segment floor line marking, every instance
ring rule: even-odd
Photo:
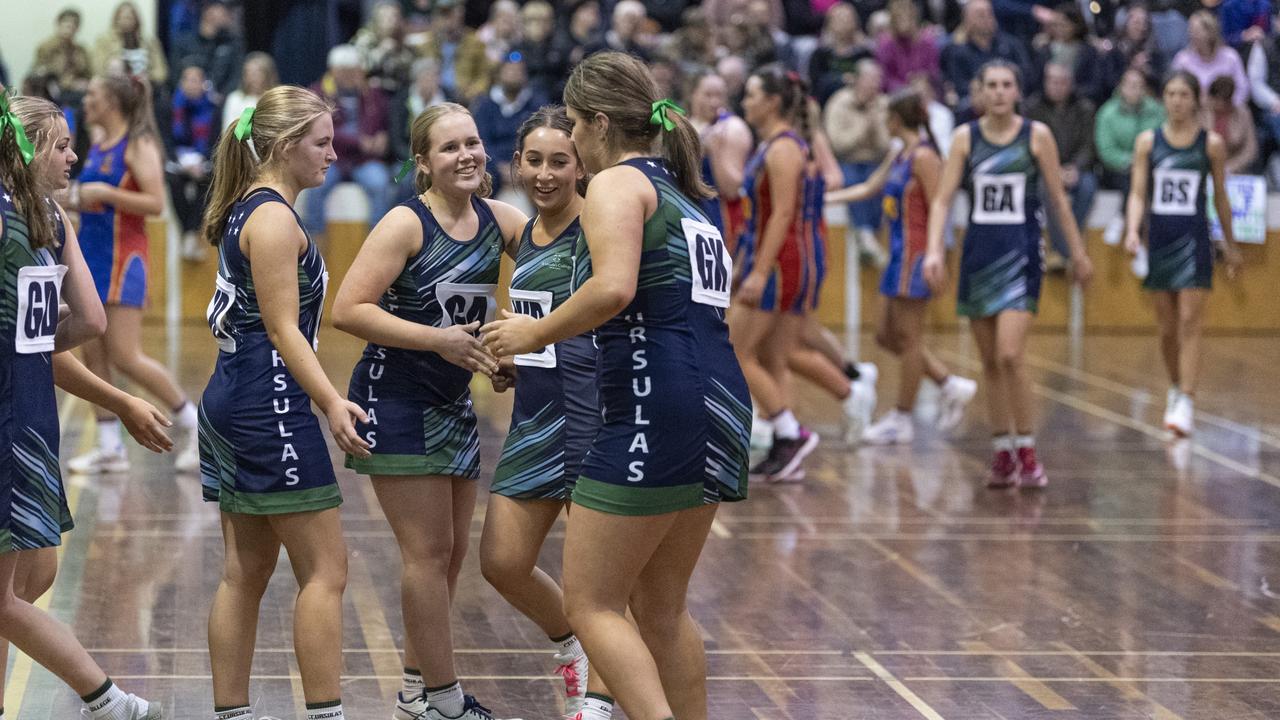
[[[919,712],[921,716],[929,720],[945,720],[942,716],[902,682],[868,654],[855,652],[855,658],[870,670],[904,700]]]
[[[712,675],[707,677],[707,681],[726,682],[849,682],[853,681],[874,682],[878,678],[868,675],[854,675],[832,676],[828,675],[764,676],[738,675]],[[159,675],[137,674],[113,674],[111,676],[113,680],[151,681],[162,680],[194,680],[203,681],[212,679],[210,674],[173,674]],[[555,675],[508,675],[462,674],[457,677],[462,681],[543,681],[560,679]],[[397,682],[403,677],[401,673],[393,675],[367,674],[359,675],[342,675],[340,679],[344,682],[393,680]],[[264,680],[291,681],[300,681],[300,675],[296,673],[282,674],[256,674],[252,676],[255,682]]]
[[[1069,653],[1078,662],[1086,667],[1089,671],[1121,692],[1122,696],[1129,700],[1139,700],[1148,704],[1154,713],[1153,720],[1183,720],[1179,715],[1147,696],[1132,683],[1121,679],[1105,667],[1093,660],[1076,651],[1068,644],[1058,641],[1053,644]]]
[[[393,635],[376,591],[367,560],[368,553],[351,553],[350,571],[351,577],[348,583],[348,590],[352,604],[356,612],[357,622],[366,647],[397,649],[397,654],[393,656],[388,653],[368,653],[376,672],[380,675],[393,675],[403,669]],[[379,685],[384,697],[390,697],[399,690],[399,684],[393,680],[380,680]]]
[[[1014,661],[1000,657],[998,664],[1005,674],[1012,678],[1011,683],[1022,692],[1049,710],[1077,710],[1075,706],[1042,682],[1034,677]],[[976,641],[966,641],[960,643],[961,648],[981,652],[991,651],[991,646],[984,642]]]
[[[1076,656],[1093,657],[1211,657],[1234,658],[1280,658],[1280,652],[1272,651],[1096,650],[987,650],[981,651],[916,649],[912,650],[804,649],[791,650],[742,648],[744,649],[707,649],[706,654],[712,656],[760,655],[765,656],[852,656],[860,651],[872,656],[886,656],[1031,657]],[[109,648],[87,648],[91,654],[194,654],[207,655],[207,648]],[[546,650],[530,648],[462,648],[454,650],[454,654],[477,655],[546,655]],[[342,652],[353,654],[389,653],[400,654],[400,649],[391,647],[375,648],[346,648]],[[294,653],[292,647],[257,648],[255,654]]]

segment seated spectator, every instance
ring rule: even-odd
[[[714,32],[707,19],[704,9],[697,5],[685,10],[679,27],[666,38],[658,53],[681,64],[683,72],[687,74],[696,73],[701,69],[713,66],[717,58],[718,48],[714,40]]]
[[[650,60],[652,47],[650,38],[646,37],[644,30],[647,17],[647,12],[643,3],[638,0],[621,0],[614,6],[609,29],[604,33],[604,44],[609,49],[634,55],[646,61]]]
[[[521,39],[520,8],[514,0],[498,0],[490,6],[488,20],[476,32],[477,38],[484,43],[490,64],[496,67],[519,43]]]
[[[1150,11],[1145,5],[1135,4],[1130,6],[1114,37],[1108,43],[1108,47],[1102,59],[1105,77],[1102,87],[1114,89],[1121,81],[1123,75],[1130,69],[1136,69],[1149,78],[1163,78],[1168,60],[1157,44],[1153,31]]]
[[[768,38],[773,48],[772,57],[789,69],[799,69],[797,64],[796,41],[782,27],[782,23],[776,20],[772,12],[772,3],[768,0],[748,0],[744,13],[748,25],[754,28],[754,33]]]
[[[113,60],[119,60],[128,74],[147,77],[153,87],[161,87],[168,80],[168,68],[161,45],[155,37],[143,33],[139,12],[133,2],[127,0],[117,5],[113,13],[110,28],[96,39],[91,55],[94,75],[108,75]]]
[[[1249,107],[1234,104],[1233,99],[1235,92],[1234,80],[1228,76],[1220,76],[1211,82],[1208,93],[1209,99],[1203,111],[1203,123],[1205,127],[1219,134],[1225,142],[1227,153],[1225,168],[1228,174],[1248,174],[1258,156],[1258,147],[1253,119]]]
[[[809,65],[809,77],[815,96],[820,103],[825,104],[831,95],[846,84],[846,76],[851,76],[858,61],[873,57],[873,49],[867,38],[862,33],[858,16],[853,6],[847,2],[838,2],[827,11],[818,47],[811,57]]]
[[[877,39],[875,55],[883,73],[883,90],[887,93],[892,93],[906,87],[915,74],[925,74],[938,92],[941,88],[941,74],[938,41],[933,28],[921,28],[918,9],[915,0],[890,0],[888,7],[890,18],[890,32]]]
[[[360,51],[365,66],[369,85],[380,89],[390,96],[399,93],[409,81],[411,65],[418,56],[405,42],[406,26],[400,5],[394,0],[380,0],[373,6],[368,23],[357,32],[351,43]]]
[[[889,146],[889,133],[886,125],[888,100],[882,92],[882,73],[874,60],[867,59],[859,62],[849,84],[832,95],[823,111],[823,124],[834,154],[843,171],[846,187],[867,180],[885,156]],[[875,237],[881,221],[879,199],[849,203],[848,231],[854,232],[862,253],[880,262],[886,258]]]
[[[1123,199],[1128,197],[1134,146],[1139,133],[1161,126],[1165,118],[1163,104],[1150,95],[1146,77],[1139,69],[1131,68],[1125,72],[1115,93],[1098,111],[1094,127],[1094,144],[1102,169],[1101,186],[1107,189],[1119,190]],[[1104,231],[1104,238],[1108,244],[1119,244],[1124,228],[1124,219],[1122,211],[1112,218]]]
[[[223,104],[221,129],[225,129],[230,124],[237,121],[247,107],[256,106],[258,99],[268,90],[280,84],[276,64],[271,56],[262,52],[251,52],[245,58],[239,86],[229,94]]]
[[[204,245],[198,235],[202,221],[211,180],[211,156],[219,135],[219,108],[208,83],[200,57],[183,61],[177,89],[172,102],[165,174],[173,207],[182,231],[182,253],[184,259],[198,261],[204,258]]]
[[[603,31],[599,5],[595,0],[583,0],[573,6],[568,26],[556,34],[555,45],[557,53],[566,59],[566,63],[571,68],[588,55],[604,47]]]
[[[231,13],[225,2],[214,0],[205,4],[200,14],[199,26],[196,32],[177,39],[175,43],[175,56],[185,62],[196,62],[203,68],[216,100],[220,102],[238,85],[244,56],[243,41],[235,30]]]
[[[353,181],[360,185],[368,197],[370,207],[369,226],[376,224],[389,208],[390,174],[386,163],[389,146],[389,132],[387,99],[383,92],[368,85],[359,51],[352,45],[337,45],[329,51],[327,60],[328,74],[312,89],[323,96],[335,109],[333,116],[334,134],[333,147],[338,159],[330,168],[322,185],[307,193],[305,224],[313,236],[323,235],[325,228],[325,202],[333,187],[345,180]]]
[[[1045,26],[1045,32],[1035,39],[1035,55],[1036,67],[1043,68],[1051,63],[1063,65],[1070,69],[1074,82],[1074,91],[1079,95],[1095,103],[1104,101],[1110,89],[1102,86],[1103,75],[1100,71],[1100,61],[1098,52],[1088,40],[1088,30],[1080,10],[1073,2],[1068,1],[1057,6]]]
[[[1025,84],[1031,80],[1031,63],[1022,43],[1006,34],[999,31],[990,0],[970,0],[964,6],[960,29],[953,36],[952,42],[942,49],[940,60],[944,87],[942,99],[949,106],[958,107],[969,97],[970,87],[980,68],[990,60],[1001,59],[1011,62],[1018,67]]]
[[[1263,134],[1275,142],[1280,144],[1280,39],[1272,35],[1251,44],[1247,60],[1247,70],[1253,102],[1259,108]]]
[[[1094,173],[1094,144],[1095,108],[1091,102],[1075,92],[1072,67],[1064,63],[1052,62],[1045,67],[1042,94],[1033,96],[1027,107],[1026,117],[1044,123],[1050,130],[1057,145],[1063,185],[1071,200],[1071,208],[1077,227],[1083,228],[1097,188],[1097,182]],[[1046,266],[1055,269],[1065,269],[1065,258],[1071,254],[1056,214],[1050,210],[1047,214],[1049,236],[1057,257],[1046,258]]]
[[[439,64],[432,58],[420,58],[411,66],[411,81],[391,102],[389,109],[389,139],[393,164],[413,157],[410,140],[410,133],[413,120],[429,107],[446,102],[455,102],[454,98],[446,94],[440,86]],[[397,200],[406,200],[416,192],[410,177],[398,183],[393,193]]]
[[[81,16],[78,10],[68,8],[61,11],[57,16],[55,33],[37,47],[31,73],[45,75],[56,81],[60,91],[61,101],[70,104],[78,103],[67,94],[82,95],[87,88],[92,72],[88,50],[74,39],[80,27]]]
[[[716,73],[725,81],[730,107],[735,114],[742,115],[741,102],[749,72],[749,68],[743,58],[733,55],[726,55],[717,62],[715,68]],[[852,74],[848,79],[852,81]]]
[[[1207,89],[1217,77],[1225,76],[1233,79],[1234,89],[1233,105],[1244,105],[1249,99],[1248,80],[1240,57],[1236,50],[1224,43],[1216,17],[1208,10],[1199,10],[1190,17],[1188,28],[1189,46],[1178,52],[1171,63],[1171,70],[1186,70],[1197,78],[1206,94],[1201,102],[1208,103]]]
[[[1034,0],[991,0],[999,27],[1013,38],[1024,43],[1024,50],[1030,51],[1030,42],[1053,18],[1053,9]]]
[[[1226,43],[1235,47],[1248,42],[1255,42],[1271,32],[1271,3],[1267,0],[1221,0],[1217,7],[1217,16],[1219,20],[1222,34]]]
[[[442,89],[468,104],[488,90],[490,81],[490,67],[484,43],[477,38],[475,33],[464,24],[465,9],[461,0],[436,0],[432,24],[422,39],[419,55],[436,59],[440,68]]]
[[[741,57],[749,67],[758,67],[775,61],[777,49],[767,31],[749,21],[747,16],[744,12],[733,15],[727,25],[721,27],[717,33],[717,40],[720,52],[730,55]]]
[[[471,109],[474,120],[488,157],[487,168],[493,178],[493,194],[497,194],[511,178],[510,171],[518,128],[532,113],[547,102],[546,96],[530,87],[527,70],[519,53],[512,53],[499,66],[495,73],[494,81],[487,95],[478,99]]]
[[[556,23],[553,6],[545,0],[532,0],[521,8],[522,39],[516,47],[524,58],[530,77],[530,83],[546,96],[559,98],[569,73],[569,67],[565,57],[555,42],[554,32]]]

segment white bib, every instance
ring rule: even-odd
[[[732,261],[719,229],[713,225],[682,217],[681,223],[687,244],[691,266],[691,298],[693,302],[724,308],[729,307],[732,272]]]
[[[470,284],[441,282],[436,285],[436,299],[442,311],[441,329],[457,325],[464,325],[478,321],[483,325],[493,320],[496,313],[496,284]]]
[[[53,351],[60,306],[61,286],[63,278],[68,268],[64,265],[38,265],[18,268],[16,289],[17,303],[17,312],[15,332],[15,351],[20,354],[33,354]]]
[[[972,221],[979,224],[1000,225],[1014,225],[1023,224],[1026,220],[1025,209],[1026,175],[1021,173],[998,174],[975,174],[972,179],[974,191]]]
[[[548,291],[534,291],[520,290],[512,288],[509,292],[513,310],[518,313],[530,316],[536,319],[544,317],[552,312],[553,294]],[[518,366],[549,368],[555,368],[557,364],[556,350],[554,344],[550,344],[537,351],[514,356],[514,362]]]
[[[215,276],[215,290],[206,311],[206,318],[216,342],[221,350],[228,353],[236,353],[236,339],[229,333],[226,323],[228,313],[235,303],[236,293],[235,286],[220,274]]]
[[[1190,170],[1155,168],[1153,174],[1152,213],[1158,215],[1195,216],[1201,175],[1198,171]]]

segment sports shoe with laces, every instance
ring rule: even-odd
[[[869,424],[877,402],[876,386],[878,375],[878,368],[871,362],[856,363],[859,376],[850,383],[850,394],[843,402],[843,411],[846,423],[845,432],[846,443],[854,443],[858,441]]]
[[[937,424],[938,429],[944,432],[954,429],[961,422],[966,407],[976,394],[977,385],[974,380],[953,375],[946,380],[941,388]]]
[[[1003,489],[1016,487],[1018,483],[1018,464],[1012,452],[1008,450],[1000,450],[995,453],[986,487],[993,489]]]
[[[566,716],[579,714],[586,697],[589,668],[588,657],[584,654],[558,653],[554,656],[559,664],[554,673],[564,680],[565,694],[564,708]]]
[[[97,447],[68,461],[68,468],[72,473],[92,475],[108,473],[127,472],[130,468],[130,462],[123,446],[112,449],[105,449]]]
[[[491,711],[479,704],[475,697],[470,695],[464,695],[464,707],[462,713],[457,716],[446,716],[437,707],[428,707],[424,720],[498,720]],[[521,720],[516,717],[509,720]]]
[[[192,428],[179,431],[187,434],[182,440],[183,445],[175,460],[175,469],[180,472],[190,473],[199,471],[200,465],[199,444],[197,428]]]
[[[862,437],[863,442],[870,445],[882,446],[911,443],[914,437],[914,430],[911,415],[894,408],[865,430]]]
[[[395,709],[393,713],[393,720],[424,720],[428,707],[425,690],[418,694],[407,698],[403,692],[397,692],[397,697]]]
[[[792,477],[801,470],[801,465],[806,457],[815,449],[820,440],[819,435],[801,426],[799,437],[792,439],[775,438],[773,449],[769,455],[773,462],[772,471],[766,474],[770,482],[778,482]]]
[[[125,703],[126,720],[164,720],[164,714],[161,704],[154,702],[150,702],[135,695],[130,694],[126,696]],[[90,720],[94,716],[87,708],[81,708],[81,717]]]
[[[1042,464],[1038,463],[1035,448],[1029,446],[1018,448],[1017,455],[1019,468],[1018,477],[1018,483],[1021,487],[1031,489],[1039,489],[1047,486],[1048,480]]]

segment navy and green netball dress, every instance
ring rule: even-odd
[[[242,252],[239,236],[252,213],[266,203],[288,203],[274,190],[259,187],[233,205],[219,248],[219,265],[214,294],[206,315],[219,349],[217,363],[200,402],[198,433],[201,475],[205,501],[218,501],[223,512],[263,515],[325,510],[342,502],[324,437],[309,398],[287,368],[269,339],[261,315],[249,260]],[[298,260],[299,328],[315,347],[328,277],[320,251],[308,235],[306,249]]]
[[[967,160],[965,183],[971,199],[971,210],[964,238],[959,277],[957,313],[971,317],[990,317],[1007,310],[1036,312],[1043,272],[1040,209],[1038,194],[1039,169],[1031,147],[1033,121],[1023,119],[1021,128],[1010,143],[1002,145],[993,144],[983,136],[978,120],[970,123],[971,151]]]
[[[432,352],[369,344],[353,371],[347,397],[367,411],[370,422],[357,424],[357,432],[370,444],[370,458],[347,457],[346,465],[368,475],[443,475],[476,479],[479,473],[479,435],[469,390],[472,373]],[[491,321],[496,311],[495,295],[503,246],[500,228],[486,201],[474,196],[471,203],[480,220],[476,236],[461,242],[447,235],[418,195],[403,204],[413,210],[421,222],[423,244],[379,301],[380,307],[398,318],[437,328]]]
[[[645,224],[636,292],[628,307],[596,330],[601,356],[600,402],[604,421],[586,457],[572,499],[577,504],[611,514],[652,515],[747,497],[747,458],[752,412],[748,391],[729,339],[723,313],[728,306],[732,271],[730,256],[718,229],[710,223],[695,201],[681,193],[662,158],[626,160],[625,164],[646,174],[657,192],[658,206]],[[576,259],[575,282],[588,274],[583,257]]]
[[[490,491],[511,498],[569,500],[583,458],[601,423],[597,396],[598,356],[591,333],[586,333],[513,359],[518,369],[511,423]],[[577,218],[548,246],[536,246],[531,236],[537,217],[525,225],[509,290],[513,310],[537,318],[548,314],[570,297],[575,242],[580,234]]]
[[[60,545],[62,534],[73,527],[59,468],[59,426],[51,360],[59,312],[61,286],[67,267],[61,263],[61,251],[65,230],[58,215],[55,247],[32,248],[25,218],[17,211],[7,188],[0,184],[0,346],[0,457],[0,554]]]
[[[1209,289],[1212,285],[1212,249],[1207,212],[1207,186],[1211,177],[1211,165],[1207,150],[1208,132],[1201,129],[1192,144],[1181,148],[1173,146],[1164,135],[1162,127],[1157,127],[1154,132],[1149,168],[1150,186],[1148,235],[1149,255],[1149,272],[1143,284],[1146,289],[1158,291],[1175,291],[1193,288]]]

